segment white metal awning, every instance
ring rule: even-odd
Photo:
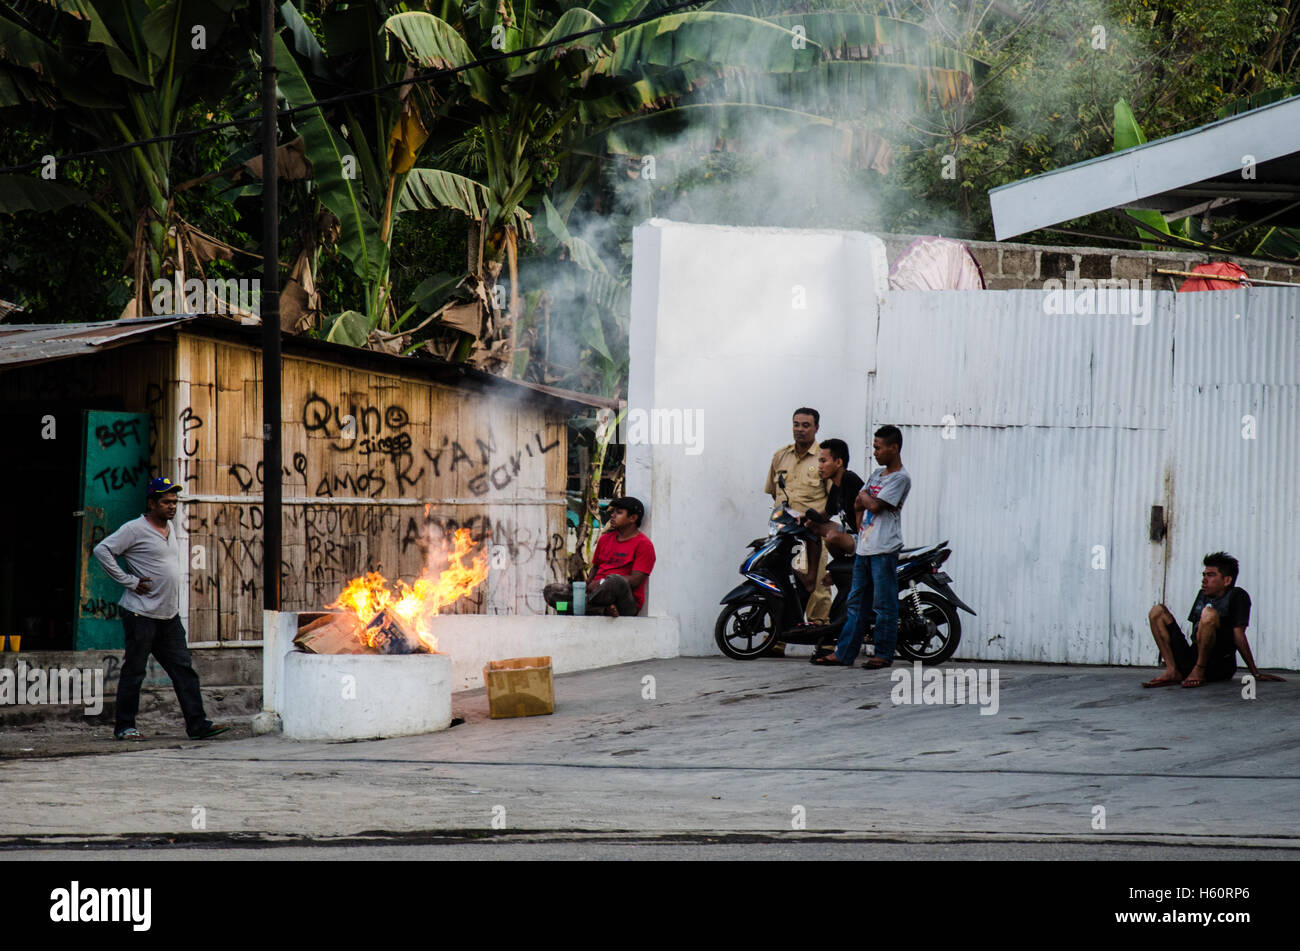
[[[1292,97],[1194,129],[989,190],[996,239],[1002,240],[1105,210],[1130,208],[1160,210],[1169,221],[1200,214],[1282,226],[1300,226],[1300,97]]]

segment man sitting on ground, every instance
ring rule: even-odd
[[[1204,556],[1201,590],[1188,617],[1193,626],[1194,643],[1190,646],[1172,614],[1164,604],[1155,605],[1149,613],[1150,626],[1165,666],[1164,674],[1144,683],[1143,687],[1159,687],[1181,683],[1183,687],[1199,687],[1210,681],[1220,681],[1232,678],[1236,670],[1236,655],[1239,651],[1256,681],[1283,681],[1282,677],[1258,672],[1246,636],[1252,602],[1246,591],[1235,585],[1239,567],[1238,560],[1223,552],[1216,552]]]
[[[647,581],[656,561],[654,546],[640,528],[645,508],[637,498],[621,497],[610,502],[608,526],[597,542],[587,583],[586,613],[592,616],[602,614],[616,618],[622,615],[636,616],[644,606]],[[559,602],[572,602],[572,584],[548,584],[543,592],[546,602],[554,608]]]

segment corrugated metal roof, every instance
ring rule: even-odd
[[[0,325],[0,368],[23,366],[83,356],[124,344],[135,338],[182,324],[190,324],[195,333],[218,332],[260,346],[261,326],[240,324],[230,320],[191,315],[123,319],[90,323]],[[431,375],[439,381],[453,386],[464,380],[494,388],[527,392],[537,398],[588,407],[619,409],[619,400],[529,382],[499,377],[466,365],[425,358],[400,356],[302,337],[286,336],[283,340],[284,353],[302,355],[317,354],[347,363],[367,361],[384,366],[389,372]]]
[[[39,324],[0,324],[0,366],[15,367],[80,356],[117,346],[138,335],[150,333],[195,319],[189,315],[123,319],[90,323]]]
[[[1300,97],[1294,97],[1190,130],[991,189],[989,199],[998,241],[1104,210],[1124,207],[1158,209],[1175,219],[1208,200],[1223,199],[1234,218],[1243,203],[1289,203],[1300,196],[1295,176],[1300,142]],[[1241,175],[1249,159],[1250,179]],[[1289,219],[1274,219],[1272,224],[1288,224]]]

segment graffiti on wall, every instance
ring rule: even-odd
[[[379,405],[351,404],[345,409],[312,391],[304,399],[301,422],[307,433],[317,433],[328,439],[331,449],[342,456],[353,455],[362,460],[359,475],[354,475],[350,468],[321,474],[314,493],[318,498],[350,493],[378,497],[391,485],[398,494],[420,494],[420,488],[432,495],[432,482],[449,476],[468,475],[466,485],[472,496],[486,496],[490,489],[505,490],[521,472],[524,458],[540,458],[559,447],[560,439],[544,440],[542,432],[533,432],[521,447],[500,448],[491,426],[467,444],[448,435],[435,435],[428,446],[416,446],[408,429],[411,420],[408,411],[398,403]]]

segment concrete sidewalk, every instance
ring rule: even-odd
[[[1000,665],[997,715],[980,715],[978,706],[893,705],[889,671],[814,667],[795,659],[739,662],[718,658],[678,658],[558,676],[555,716],[491,721],[482,690],[455,695],[452,708],[467,722],[443,733],[373,742],[307,743],[269,736],[166,749],[127,750],[105,743],[114,754],[0,761],[0,797],[5,803],[2,845],[120,835],[192,835],[200,816],[210,837],[348,836],[366,832],[491,834],[497,830],[547,832],[734,833],[1024,839],[1300,846],[1300,681],[1257,684],[1258,700],[1243,700],[1239,681],[1198,689],[1141,689],[1153,669]]]

